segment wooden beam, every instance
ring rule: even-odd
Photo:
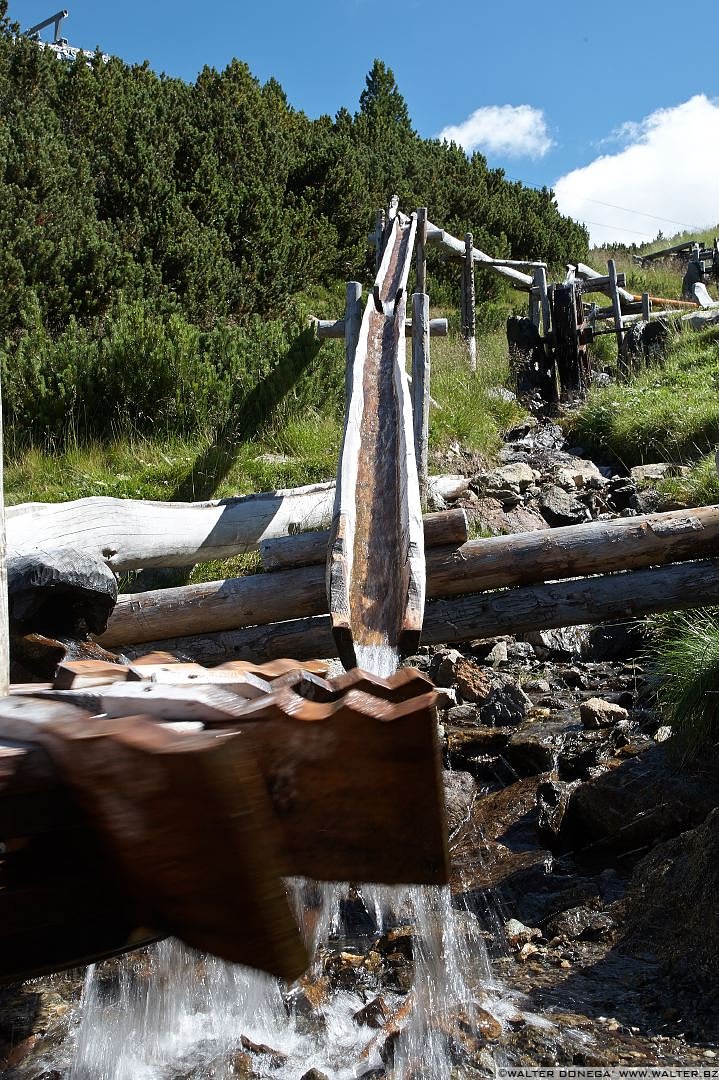
[[[472,594],[459,598],[431,600],[427,603],[421,640],[425,644],[453,643],[504,634],[520,635],[534,630],[636,618],[653,613],[719,604],[719,564],[715,559],[630,571],[615,575],[541,584],[496,592]],[[284,656],[300,659],[318,656],[332,657],[336,652],[329,616],[317,616],[215,634],[207,634],[155,642],[155,646],[195,657],[199,662],[213,664],[237,657],[263,659]],[[130,656],[141,651],[130,646],[125,652]]]
[[[416,292],[420,294],[427,292],[426,283],[426,254],[427,232],[427,207],[418,209],[417,214],[416,257]]]
[[[503,265],[494,265],[491,257],[477,248],[473,248],[472,253],[473,260],[479,263],[485,263],[497,273],[511,281],[515,286],[528,291],[532,285],[532,277],[512,267]],[[428,222],[427,227],[427,242],[444,248],[449,253],[463,257],[465,253],[465,243],[444,230]]]
[[[423,510],[427,508],[428,464],[428,443],[431,363],[430,352],[429,315],[429,295],[419,292],[412,295],[412,384],[411,388],[415,454],[420,500]]]
[[[260,555],[264,572],[270,572],[295,567],[325,563],[331,530],[324,530],[298,534],[264,541],[260,547]],[[443,546],[464,544],[468,537],[468,525],[466,511],[460,508],[426,514],[423,520],[425,549]]]
[[[351,281],[346,284],[346,295],[345,316],[343,322],[343,335],[345,342],[345,394],[346,412],[349,407],[352,383],[354,358],[358,340],[362,316],[361,303],[362,289],[361,282]]]
[[[464,334],[468,349],[470,370],[474,372],[477,368],[476,337],[475,285],[474,280],[473,239],[472,232],[468,232],[465,237],[465,258],[463,266],[463,283],[465,295],[465,319]]]
[[[427,556],[427,592],[430,597],[453,596],[562,578],[621,571],[719,554],[719,507],[704,507],[693,510],[596,522],[550,530],[470,541],[460,548],[432,549]],[[164,636],[176,637],[322,614],[328,610],[321,566],[308,567],[131,595],[121,596],[100,643],[108,649],[136,642],[154,642]]]
[[[343,339],[345,335],[345,319],[336,320],[315,320],[315,326],[318,339]],[[448,318],[432,318],[429,323],[431,336],[447,337],[448,333]],[[412,326],[412,321],[409,317],[405,322],[405,328],[408,332]]]
[[[620,378],[626,378],[628,373],[622,352],[623,334],[622,313],[617,282],[616,260],[610,259],[608,263],[609,289],[612,303],[612,307],[617,343],[617,370]]]

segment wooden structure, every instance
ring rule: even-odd
[[[424,545],[419,488],[415,458],[411,404],[405,370],[406,288],[414,246],[418,218],[405,219],[393,206],[390,210],[386,243],[374,286],[365,308],[352,363],[352,379],[336,485],[336,496],[327,566],[327,595],[337,650],[346,667],[357,666],[357,648],[388,647],[406,655],[417,646],[421,630],[425,588]]]
[[[445,883],[448,873],[441,766],[431,683],[407,668],[388,681],[354,672],[330,681],[297,665],[235,665],[215,672],[149,657],[133,667],[65,664],[55,681],[71,689],[37,689],[33,698],[14,694],[0,702],[0,908],[0,982],[99,959],[170,933],[226,959],[259,967],[287,979],[297,978],[308,962],[281,880],[288,874],[335,880]],[[253,677],[267,688],[252,699],[228,690],[224,675]],[[157,708],[151,690],[158,689],[174,720]],[[134,686],[141,692],[124,696],[118,690]]]

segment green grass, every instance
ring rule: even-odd
[[[684,761],[692,761],[708,756],[716,756],[719,749],[719,609],[696,609],[688,612],[678,612],[654,618],[655,640],[650,659],[658,703],[665,719],[672,728],[675,745]]]
[[[651,295],[677,299],[681,298],[682,281],[687,265],[678,258],[670,256],[642,266],[633,259],[632,254],[648,254],[687,241],[698,242],[712,246],[713,238],[719,231],[719,226],[711,226],[699,232],[681,232],[672,237],[656,240],[631,249],[625,246],[595,248],[590,251],[588,261],[590,266],[606,274],[607,259],[615,259],[618,271],[626,273],[626,287],[636,295],[646,291]],[[712,284],[708,289],[716,298],[717,292]]]
[[[625,385],[614,384],[592,390],[582,408],[566,417],[565,425],[572,438],[588,450],[612,457],[626,466],[657,461],[667,461],[677,464],[692,463],[705,456],[719,440],[719,330],[714,328],[697,333],[686,331],[676,333],[670,342],[665,364],[645,371]],[[708,477],[702,470],[703,484],[708,483]]]
[[[710,453],[691,464],[688,474],[674,477],[669,477],[657,485],[663,493],[690,506],[710,505],[719,503],[719,475],[714,453]]]

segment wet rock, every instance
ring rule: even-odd
[[[699,1012],[702,1026],[716,1038],[719,1031],[718,992],[716,975],[719,964],[719,920],[717,916],[717,896],[719,892],[719,808],[712,811],[700,825],[658,846],[635,867],[627,899],[625,949],[641,953],[648,950],[661,961],[666,991],[675,1000],[688,997]]]
[[[487,669],[481,669],[470,661],[465,661],[457,665],[456,673],[458,690],[463,699],[478,704],[481,723],[486,726],[519,724],[525,718],[532,706],[531,699],[525,694],[516,678],[509,674]]]
[[[545,937],[550,938],[558,937],[567,940],[583,940],[596,941],[609,937],[615,926],[614,920],[608,914],[583,906],[576,906],[565,911],[560,914],[549,919],[545,925]]]
[[[329,1080],[328,1075],[314,1067],[304,1073],[300,1080]]]
[[[391,1011],[385,1000],[382,996],[377,996],[361,1009],[354,1013],[352,1017],[354,1023],[360,1026],[367,1026],[373,1028],[381,1028],[390,1017]]]
[[[546,522],[552,527],[557,527],[581,523],[590,519],[589,511],[584,504],[557,485],[553,484],[543,490],[539,500],[539,509]]]
[[[551,688],[549,682],[544,679],[536,679],[528,681],[524,684],[523,689],[532,693],[545,694],[549,694]]]
[[[637,491],[636,486],[632,480],[626,477],[612,477],[606,486],[606,495],[608,504],[613,510],[621,512],[629,508],[631,501],[636,495]]]
[[[242,1048],[250,1053],[251,1055],[259,1057],[271,1067],[269,1068],[278,1069],[282,1067],[287,1063],[288,1055],[271,1047],[267,1044],[255,1043],[246,1036],[242,1035],[240,1041]]]
[[[492,687],[491,675],[484,669],[469,660],[463,658],[456,662],[454,675],[458,692],[465,702],[478,703],[485,702]]]
[[[415,654],[404,659],[401,666],[404,667],[414,668],[424,673],[429,672],[431,661],[431,657],[428,655]]]
[[[446,770],[444,774],[444,788],[448,830],[452,833],[469,814],[472,805],[478,793],[477,783],[470,773],[464,771]]]
[[[594,697],[580,704],[580,716],[585,729],[597,729],[612,726],[622,721],[626,721],[629,715],[626,709],[617,704],[599,698]]]
[[[607,866],[626,853],[637,853],[698,825],[717,803],[719,788],[719,765],[706,762],[679,770],[666,745],[652,745],[640,754],[613,762],[613,767],[597,778],[581,784],[571,793],[561,827],[561,840],[565,850],[573,850],[578,861]]]
[[[448,730],[447,735],[447,746],[450,762],[454,769],[461,769],[469,765],[475,758],[493,756],[503,753],[509,740],[509,735],[505,730],[481,726],[458,731]]]
[[[511,948],[516,949],[543,936],[541,929],[534,927],[528,927],[516,919],[510,919],[505,924],[504,928],[507,941]]]
[[[539,784],[537,790],[537,830],[541,841],[551,848],[555,846],[560,835],[562,822],[569,798],[579,781],[568,782],[552,779],[548,779]]]
[[[447,714],[447,723],[451,725],[460,726],[480,725],[479,709],[474,705],[463,704],[450,708]]]
[[[529,722],[512,735],[505,751],[507,759],[520,775],[528,776],[547,771],[553,768],[567,732],[576,726],[571,720],[550,721],[544,722]]]

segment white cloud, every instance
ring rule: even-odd
[[[543,111],[525,104],[520,106],[504,105],[484,106],[476,110],[460,124],[447,126],[439,134],[438,138],[457,143],[469,152],[480,150],[486,153],[516,157],[526,156],[534,158],[543,157],[554,144],[549,134]]]
[[[712,179],[719,170],[719,101],[712,101],[702,93],[675,107],[657,110],[639,122],[626,122],[614,133],[626,144],[619,152],[600,156],[588,165],[562,176],[553,186],[562,212],[587,223],[593,245],[609,242],[639,243],[655,237],[659,229],[666,235],[681,231],[683,227],[700,229],[719,221],[719,199]]]

